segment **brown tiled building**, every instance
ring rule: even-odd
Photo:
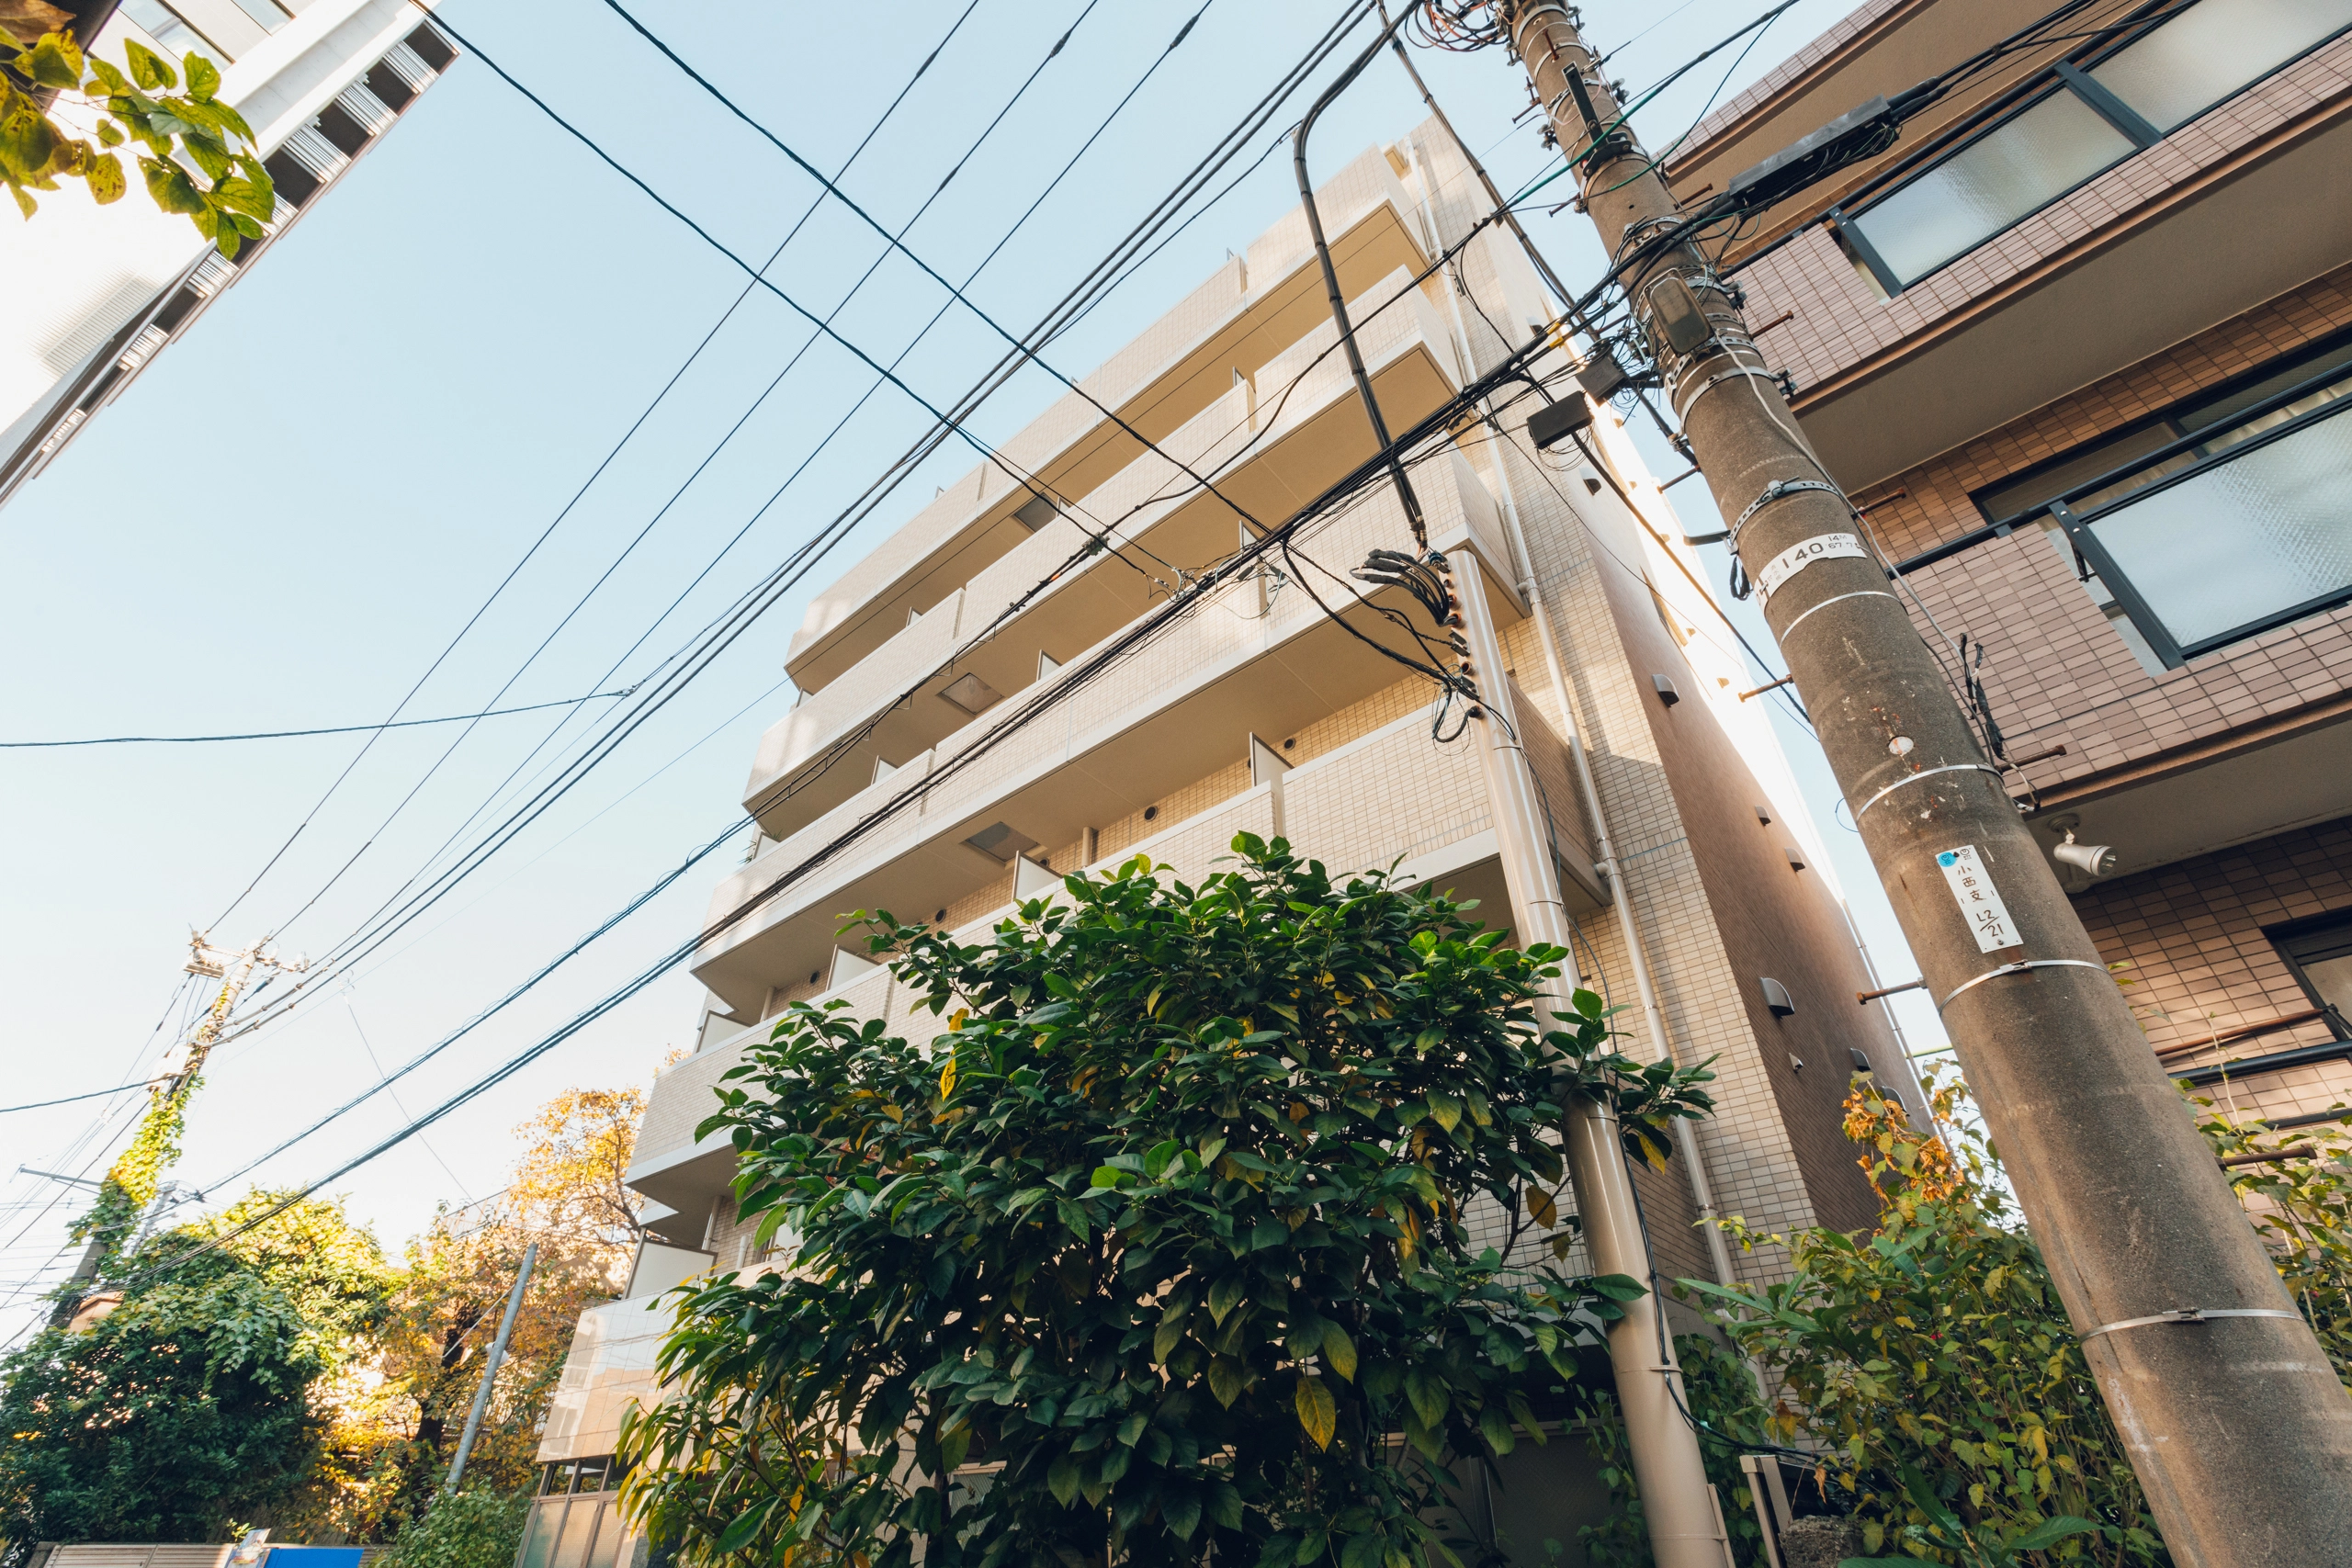
[[[2174,1076],[2246,1115],[2319,1121],[2352,1089],[2352,4],[2345,0],[2205,0],[2050,9],[2049,0],[1871,0],[1700,128],[1669,172],[1686,202],[1726,187],[1739,172],[1856,106],[2014,46],[1967,73],[1887,151],[1782,202],[1725,253],[1765,353],[1793,380],[1796,415],[1826,468],[1863,510],[1921,631],[1954,672],[1980,659],[1984,716],[1997,730],[2010,786],[2047,846],[2111,844],[2113,867],[2098,878],[2061,863],[2067,887]]]

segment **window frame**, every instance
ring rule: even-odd
[[[2337,1041],[2352,1040],[2352,1028],[2339,1010],[2312,983],[2291,944],[2301,938],[2324,932],[2342,931],[2352,932],[2352,908],[2345,908],[2262,928],[2262,932],[2313,1007],[2323,1010],[2327,1025]]]
[[[2168,670],[2185,667],[2188,660],[2352,600],[2352,583],[2188,644],[2180,643],[2095,534],[2092,526],[2143,500],[2313,427],[2324,421],[2352,411],[2352,398],[2342,398],[2190,463],[2174,473],[2081,514],[2066,504],[2066,496],[2097,490],[2121,474],[2157,464],[2251,421],[2314,389],[2352,377],[2352,367],[2338,367],[2290,387],[2249,407],[2226,424],[2180,436],[2108,473],[2078,484],[2034,510],[2010,520],[2010,525],[2047,513],[2063,526],[2069,540],[2107,586]]]
[[[1888,300],[1919,286],[2129,161],[2352,31],[2352,23],[2339,28],[2196,110],[2169,132],[2161,132],[2088,72],[2156,31],[2190,7],[2177,7],[2177,0],[2150,0],[2136,19],[2148,22],[2085,51],[2079,60],[2070,55],[2031,73],[1990,104],[1948,131],[1949,141],[1931,141],[1917,152],[1871,179],[1823,214],[1836,242],[1855,265],[1868,271]],[[1891,269],[1858,223],[1876,206],[2060,92],[2069,92],[2133,145],[2132,150],[1906,282]]]

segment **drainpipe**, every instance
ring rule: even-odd
[[[1495,455],[1495,468],[1519,589],[1532,612],[1578,784],[1596,837],[1597,868],[1609,879],[1620,929],[1656,1059],[1672,1062],[1675,1058],[1634,909],[1629,884],[1614,856],[1611,839],[1590,763],[1581,739],[1548,605],[1534,573],[1504,454],[1508,442],[1488,400],[1482,411],[1488,426],[1503,443]],[[1675,1127],[1717,1282],[1730,1287],[1739,1282],[1713,1199],[1711,1181],[1690,1121],[1677,1119]],[[1475,378],[1465,321],[1455,289],[1445,290],[1464,358],[1465,380]],[[1437,238],[1433,195],[1426,164],[1414,148],[1415,174],[1422,191],[1424,217],[1433,241]],[[1453,128],[1440,115],[1440,123],[1451,135]]]
[[[1417,547],[1445,578],[1455,604],[1463,651],[1460,672],[1476,683],[1480,759],[1517,930],[1523,942],[1553,945],[1564,953],[1557,992],[1537,1001],[1537,1011],[1569,1012],[1567,994],[1578,982],[1549,832],[1520,739],[1510,687],[1476,552],[1465,549],[1448,560],[1429,551],[1423,516],[1401,463],[1390,450],[1392,478],[1414,532]],[[1608,1331],[1608,1345],[1657,1568],[1732,1568],[1728,1540],[1704,1466],[1657,1291],[1645,1289]],[[1595,1270],[1646,1281],[1651,1275],[1638,1207],[1613,1110],[1600,1102],[1577,1096],[1565,1111],[1564,1136],[1574,1196]],[[1402,16],[1321,95],[1294,134],[1295,168],[1336,325],[1376,442],[1385,452],[1393,446],[1352,334],[1308,175],[1305,148],[1316,118],[1393,36]]]

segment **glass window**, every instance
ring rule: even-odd
[[[579,1493],[594,1493],[602,1490],[607,1461],[602,1458],[580,1461],[578,1464],[578,1479],[572,1490]]]
[[[157,0],[122,0],[121,8],[130,19],[152,38],[168,58],[175,62],[188,52],[198,52],[210,58],[219,52],[175,13]]]
[[[2340,1015],[2352,1017],[2352,911],[2301,923],[2272,934],[2274,942],[2315,1005],[2335,1008]]]
[[[569,1504],[559,1495],[532,1505],[526,1522],[525,1536],[515,1568],[546,1568]]]
[[[546,1568],[585,1568],[585,1558],[592,1541],[599,1515],[604,1511],[601,1504],[589,1500],[578,1500],[569,1506],[555,1549]]]
[[[589,1551],[584,1568],[616,1568],[620,1541],[626,1531],[626,1522],[618,1506],[607,1505],[600,1508],[600,1521],[594,1540]]]
[[[2352,491],[2342,477],[2352,470],[2352,421],[2334,416],[2348,405],[2338,399],[2331,410],[2287,434],[2228,460],[2211,464],[2162,488],[2130,495],[2084,526],[2183,656],[2352,592]],[[2183,454],[2158,467],[2182,465]]]
[[[1899,282],[1909,284],[1972,249],[2134,151],[2134,144],[2072,93],[2061,89],[1988,132],[1850,220]]]
[[[2089,74],[2137,111],[2159,131],[2169,131],[2352,24],[2352,0],[2204,0],[2092,69]]]

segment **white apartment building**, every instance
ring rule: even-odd
[[[34,476],[168,344],[187,332],[220,293],[247,273],[277,238],[388,131],[457,56],[417,0],[120,0],[84,44],[119,67],[132,39],[175,62],[195,51],[221,68],[220,98],[235,107],[252,128],[279,200],[266,237],[245,244],[232,262],[220,255],[185,217],[156,210],[134,175],[131,192],[101,208],[74,181],[40,197],[40,211],[0,243],[0,288],[14,305],[0,326],[0,505]],[[51,110],[60,122],[89,131],[96,114],[69,93]]]
[[[842,912],[880,908],[976,935],[1063,874],[1147,853],[1192,878],[1209,871],[1238,831],[1281,837],[1337,872],[1389,865],[1477,898],[1495,924],[1511,919],[1476,728],[1449,742],[1432,737],[1436,690],[1334,626],[1287,568],[1227,583],[1120,662],[814,868],[698,953],[694,971],[711,995],[695,1054],[664,1072],[652,1093],[628,1180],[666,1216],[627,1300],[590,1313],[540,1449],[548,1480],[522,1568],[609,1568],[627,1543],[599,1489],[627,1397],[650,1397],[655,1289],[695,1270],[763,1264],[729,1194],[734,1155],[725,1137],[695,1139],[718,1080],[791,1002],[839,998],[899,1030],[933,1034],[941,1024],[836,933]],[[1730,632],[1685,570],[1697,571],[1668,504],[1605,405],[1588,435],[1611,474],[1527,441],[1522,403],[1499,435],[1474,423],[1413,476],[1434,542],[1481,565],[1529,757],[1548,809],[1586,982],[1627,1004],[1635,995],[1615,900],[1628,900],[1677,1056],[1714,1059],[1719,1111],[1696,1134],[1717,1208],[1770,1228],[1867,1224],[1876,1213],[1838,1123],[1855,1066],[1907,1087],[1909,1066],[1880,1010],[1855,1000],[1874,985],[1809,826]],[[1026,696],[1166,601],[1175,565],[1194,569],[1232,551],[1246,524],[1173,466],[1186,462],[1258,518],[1276,524],[1368,458],[1374,442],[1337,343],[1304,213],[1295,209],[1085,380],[1085,390],[1160,448],[1149,452],[1075,393],[1057,401],[1003,450],[1125,545],[1063,573],[909,700],[903,692],[1080,549],[1089,530],[985,464],[946,489],[814,602],[787,657],[803,696],[763,738],[743,796],[763,830],[753,856],[713,893],[716,919],[985,739]],[[1391,430],[1405,431],[1550,323],[1555,311],[1509,231],[1485,229],[1452,266],[1415,282],[1487,211],[1483,191],[1434,121],[1329,175],[1317,200],[1365,362]],[[1474,1527],[1531,1563],[1606,1503],[1588,1456],[1523,1445]],[[1412,546],[1401,505],[1384,485],[1305,529],[1296,551],[1326,602],[1372,548]],[[1668,1280],[1714,1274],[1683,1161],[1639,1179],[1658,1272]],[[1585,747],[1621,874],[1600,873],[1569,737]],[[1762,1254],[1733,1259],[1742,1280],[1767,1280],[1782,1264]],[[1525,538],[1533,599],[1514,565],[1513,532]],[[1553,630],[1559,678],[1544,644],[1539,601]],[[1650,1055],[1635,1008],[1630,1051]]]

